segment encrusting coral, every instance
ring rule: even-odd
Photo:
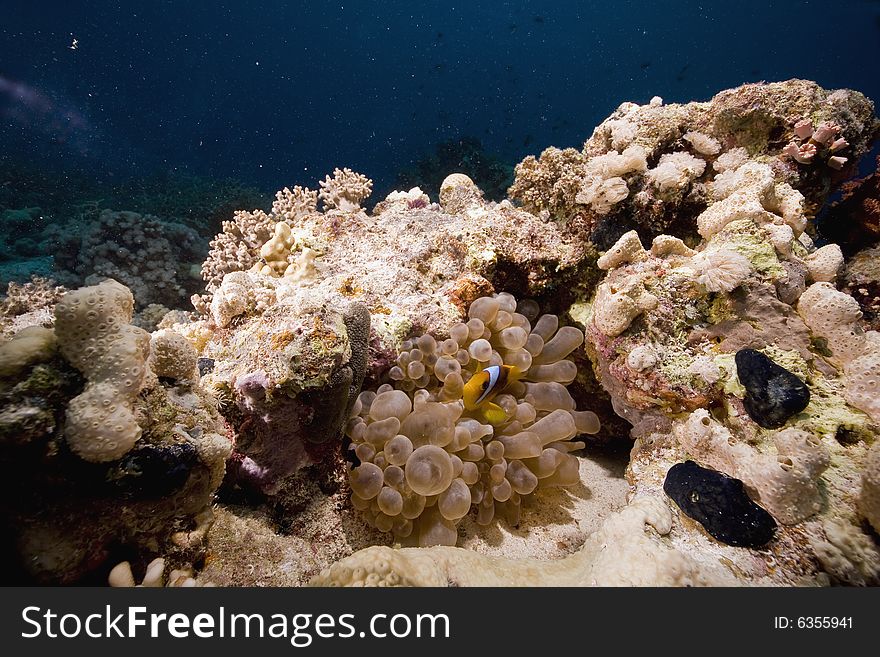
[[[351,471],[352,502],[374,526],[403,540],[411,536],[418,545],[456,545],[456,524],[474,507],[478,508],[477,523],[486,525],[499,515],[515,526],[519,521],[521,501],[540,487],[570,485],[579,481],[577,459],[569,453],[585,446],[574,439],[578,434],[598,432],[600,422],[593,412],[575,410],[575,403],[565,387],[575,379],[576,365],[565,358],[583,343],[583,332],[573,327],[559,327],[556,315],[538,315],[535,302],[522,302],[518,307],[513,296],[504,293],[472,301],[466,322],[450,326],[447,339],[438,342],[430,333],[404,343],[396,365],[388,372],[394,384],[360,394],[346,429],[360,464]],[[486,418],[485,402],[472,408],[463,397],[469,380],[488,367],[514,367],[523,380],[506,385],[492,400],[504,411],[498,418]]]

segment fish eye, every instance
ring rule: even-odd
[[[488,389],[489,385],[489,381],[484,381],[482,384],[481,389],[484,391]]]

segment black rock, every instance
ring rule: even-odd
[[[736,354],[735,359],[739,380],[746,390],[743,402],[747,413],[756,423],[765,428],[780,428],[794,415],[805,409],[810,400],[810,392],[804,381],[776,363],[764,354],[752,349],[741,349]]]
[[[769,513],[751,500],[745,490],[742,482],[717,471],[704,468],[689,460],[669,468],[664,484],[664,490],[686,515],[700,523],[710,535],[722,542],[733,546],[758,548],[764,546],[774,537],[776,522]]]
[[[215,366],[215,362],[214,359],[203,357],[199,357],[197,361],[197,366],[199,371],[200,377],[212,372]]]

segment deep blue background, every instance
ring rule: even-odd
[[[670,0],[471,2],[448,0],[206,2],[191,0],[26,2],[4,0],[0,16],[0,159],[121,176],[177,169],[208,176],[234,176],[270,190],[295,183],[311,185],[335,166],[349,166],[374,178],[383,189],[405,163],[433,149],[434,143],[466,135],[478,137],[488,149],[513,162],[548,145],[579,146],[597,124],[622,101],[646,102],[656,94],[671,102],[709,99],[716,91],[750,81],[808,77],[827,87],[852,87],[880,100],[880,3],[866,0],[805,1],[751,0],[690,2]]]

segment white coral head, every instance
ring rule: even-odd
[[[698,253],[691,259],[691,266],[695,269],[697,282],[711,292],[730,292],[741,284],[751,274],[752,266],[748,259],[742,255],[729,249],[717,249]]]

